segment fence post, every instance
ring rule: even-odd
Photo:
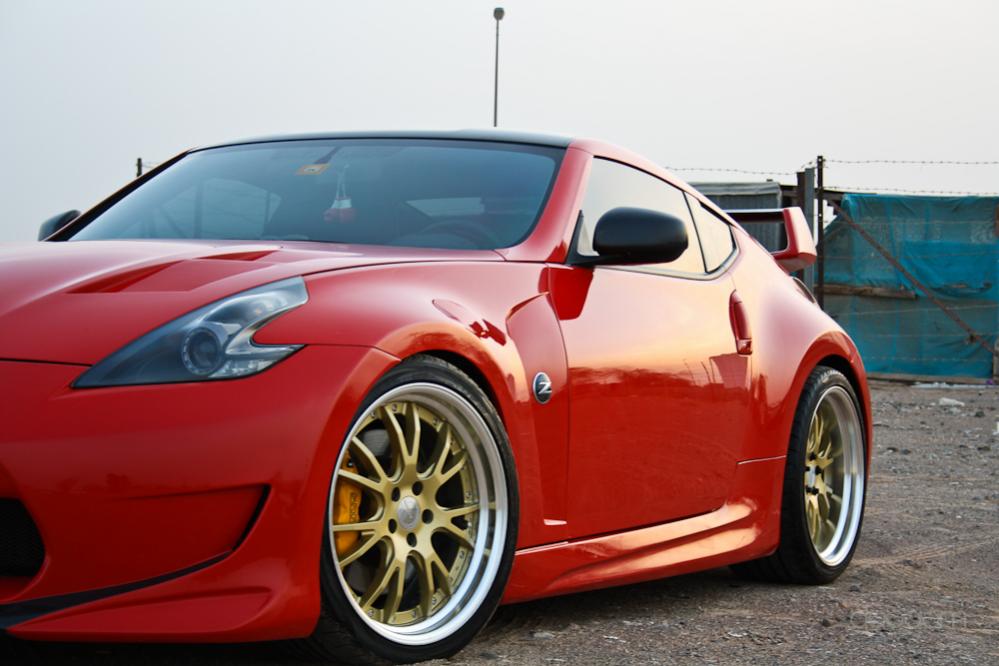
[[[824,259],[824,208],[825,204],[824,181],[824,157],[820,155],[816,157],[817,185],[815,196],[817,201],[817,232],[816,247],[817,251],[816,274],[816,296],[819,306],[824,309],[825,264]]]
[[[796,203],[802,210],[812,232],[814,242],[817,233],[815,223],[815,194],[814,179],[815,169],[810,167],[796,173]],[[803,280],[809,288],[814,290],[815,280],[815,266],[810,266],[803,270],[804,275]]]

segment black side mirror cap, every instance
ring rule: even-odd
[[[606,212],[598,221],[594,232],[593,247],[598,257],[587,257],[579,263],[592,264],[637,264],[670,262],[678,258],[686,251],[689,242],[686,225],[681,219],[673,215],[653,210],[629,207],[618,207]]]
[[[39,229],[38,238],[39,242],[48,238],[65,227],[74,220],[80,216],[81,212],[78,210],[70,210],[50,218],[43,222]]]

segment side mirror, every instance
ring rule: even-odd
[[[598,221],[594,232],[593,247],[599,256],[589,263],[613,264],[637,264],[670,262],[681,256],[688,247],[687,227],[682,220],[672,215],[642,208],[620,207],[606,212]]]
[[[39,229],[38,238],[39,241],[44,240],[63,228],[82,214],[77,210],[70,210],[50,218],[42,223]]]

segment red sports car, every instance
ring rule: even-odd
[[[499,604],[730,565],[751,576],[797,583],[826,583],[844,571],[859,539],[871,442],[869,394],[859,352],[790,273],[810,264],[816,253],[800,210],[777,211],[787,230],[787,247],[773,256],[709,200],[653,163],[602,142],[499,132],[315,134],[251,140],[184,152],[88,211],[57,216],[42,226],[43,243],[6,245],[0,254],[0,628],[15,638],[48,641],[242,641],[292,639],[306,653],[333,661],[415,661],[454,654],[481,629]]]

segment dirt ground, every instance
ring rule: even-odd
[[[863,534],[853,564],[835,584],[816,588],[748,583],[723,570],[506,607],[468,648],[444,664],[502,664],[751,663],[755,664],[831,663],[999,664],[999,387],[929,388],[883,383],[873,386],[875,448]],[[226,665],[290,663],[269,647],[83,646],[58,651],[58,662],[74,664]],[[25,656],[4,657],[0,651],[0,664],[17,663]]]

